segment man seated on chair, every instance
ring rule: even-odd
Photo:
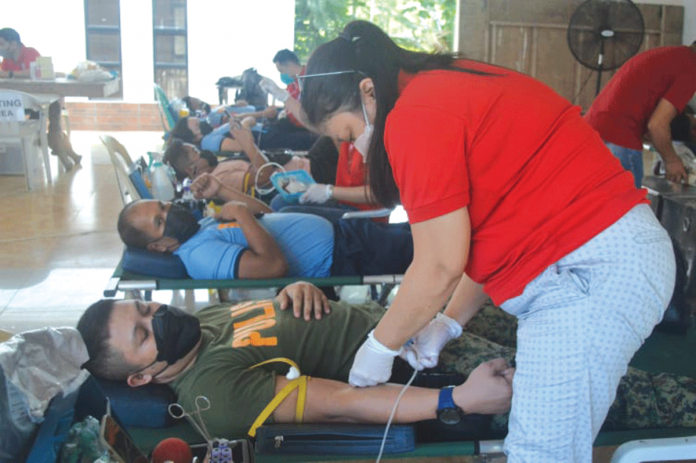
[[[410,229],[407,224],[378,224],[368,220],[346,220],[333,225],[324,218],[308,214],[276,213],[261,214],[269,209],[262,203],[247,196],[244,202],[232,201],[225,204],[215,218],[209,217],[197,221],[193,213],[183,206],[152,200],[134,201],[124,208],[118,218],[118,232],[125,245],[157,252],[171,252],[180,258],[190,276],[195,279],[258,279],[286,277],[313,277],[403,274],[410,264],[413,256],[413,243]]]
[[[0,77],[19,78],[29,78],[31,63],[36,61],[40,54],[36,49],[24,45],[21,41],[20,35],[16,30],[9,28],[2,28],[0,32],[0,54],[3,58],[0,68]],[[68,137],[63,131],[61,126],[62,102],[62,97],[60,101],[55,101],[49,106],[48,117],[49,122],[48,133],[48,142],[53,154],[58,156],[67,171],[71,170],[74,164],[80,164],[82,156],[75,153]]]
[[[95,376],[126,382],[134,388],[151,382],[168,384],[176,391],[179,403],[187,410],[194,409],[194,399],[201,394],[210,400],[212,407],[201,416],[212,435],[228,438],[244,436],[256,418],[276,394],[291,381],[286,378],[287,364],[271,363],[254,368],[260,362],[282,357],[295,361],[303,375],[309,375],[303,422],[385,423],[401,387],[393,384],[364,388],[353,388],[347,384],[349,370],[358,351],[385,311],[375,303],[356,305],[328,302],[318,289],[306,283],[297,283],[284,288],[275,300],[216,305],[202,310],[194,316],[159,303],[128,300],[103,300],[94,304],[82,315],[77,327],[85,340],[90,358],[85,367]],[[499,414],[508,411],[514,370],[508,367],[515,355],[515,347],[504,347],[476,335],[475,326],[509,328],[516,320],[497,308],[489,306],[472,319],[463,333],[458,323],[440,314],[430,325],[435,342],[449,342],[440,354],[437,371],[467,376],[467,381],[451,390],[455,405],[462,413]],[[618,389],[618,394],[605,423],[605,429],[696,426],[696,380],[673,375],[648,373],[629,368]],[[409,387],[399,404],[394,422],[403,423],[436,418],[439,390]],[[295,390],[270,415],[265,424],[293,422],[298,394]],[[408,378],[413,370],[398,356],[394,363],[392,380]],[[494,430],[505,430],[506,416],[497,415],[493,421]],[[410,351],[406,346],[400,354],[405,358]]]

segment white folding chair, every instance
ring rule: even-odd
[[[108,151],[110,159],[114,168],[117,179],[117,183],[120,191],[122,200],[124,205],[136,200],[142,199],[142,197],[133,183],[130,176],[133,166],[133,162],[125,147],[113,137],[109,135],[101,135],[100,139]]]
[[[2,89],[2,93],[22,100],[25,110],[35,110],[39,115],[39,119],[28,119],[20,121],[0,121],[0,140],[19,140],[21,144],[23,168],[28,190],[34,190],[34,179],[36,171],[40,166],[41,156],[37,156],[40,146],[43,157],[44,168],[49,182],[51,182],[51,176],[46,128],[46,105],[35,97],[24,92]]]

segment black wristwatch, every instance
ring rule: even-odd
[[[453,399],[453,391],[454,385],[441,389],[438,400],[437,417],[439,420],[445,424],[452,425],[459,423],[464,413],[455,403]]]

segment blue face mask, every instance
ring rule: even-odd
[[[281,81],[285,84],[288,85],[294,82],[295,80],[294,78],[287,74],[283,73],[281,73],[280,76]]]

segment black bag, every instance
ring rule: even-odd
[[[219,87],[237,87],[242,86],[242,82],[239,78],[227,77],[223,77],[219,78],[215,85]]]
[[[276,424],[269,426],[262,426],[257,429],[255,449],[258,454],[301,454],[328,455],[332,454],[343,455],[372,455],[376,457],[379,452],[386,425],[342,424]],[[415,450],[415,431],[412,425],[392,425],[389,430],[384,449],[384,454],[391,454],[409,452]]]
[[[241,78],[242,88],[235,93],[235,100],[246,100],[249,104],[254,106],[258,109],[265,109],[268,105],[268,98],[266,93],[259,85],[260,80],[262,78],[253,67],[243,71]]]

